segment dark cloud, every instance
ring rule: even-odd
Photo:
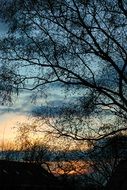
[[[40,106],[36,106],[32,108],[34,109],[31,110],[31,114],[36,117],[41,117],[41,116],[45,117],[52,116],[58,116],[62,114],[62,107],[56,106],[58,107],[48,106],[42,106],[38,107]]]
[[[8,32],[8,28],[7,24],[6,24],[0,20],[0,35],[2,35],[6,34],[7,30]]]

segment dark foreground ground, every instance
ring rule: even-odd
[[[49,173],[39,165],[37,164],[20,162],[10,161],[0,160],[0,190],[11,190],[9,189],[16,190],[44,190],[59,189],[63,189],[63,188],[59,182],[53,175]]]
[[[93,184],[91,185],[86,185],[85,187],[81,187],[77,186],[76,189],[72,180],[69,184],[66,180],[60,180],[52,175],[52,174],[48,172],[43,168],[39,165],[35,163],[31,163],[21,162],[12,161],[0,160],[0,190],[11,190],[9,189],[16,190],[65,190],[115,190],[127,190],[127,160],[121,161],[120,163],[112,175],[111,180],[110,178],[109,182],[104,189],[98,187]]]

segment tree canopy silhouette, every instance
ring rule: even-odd
[[[124,0],[73,0],[26,0],[10,0],[12,1],[1,0],[0,16],[2,20],[8,24],[8,31],[6,35],[1,38],[1,43],[0,47],[2,64],[16,68],[15,69],[13,74],[18,77],[18,81],[15,77],[15,84],[18,89],[26,89],[33,90],[47,84],[56,83],[62,83],[70,87],[69,90],[77,88],[84,100],[84,106],[88,108],[90,112],[96,109],[102,109],[109,110],[120,117],[126,120],[127,116],[127,47],[126,43],[127,37],[127,2]],[[120,130],[126,130],[126,126],[116,130],[114,129],[109,135]]]

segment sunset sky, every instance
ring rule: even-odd
[[[0,159],[6,163],[5,171],[0,169],[2,174],[6,177],[10,174],[10,180],[17,175],[16,179],[27,175],[24,170],[33,165],[39,165],[58,178],[59,183],[55,182],[58,188],[71,187],[75,189],[104,189],[110,187],[110,180],[122,163],[127,157],[127,60],[127,0],[62,0],[16,0],[0,0],[1,5],[0,8]],[[16,161],[16,167],[20,166],[14,175],[12,166]],[[26,180],[18,186],[29,186]],[[23,163],[23,174],[22,170],[18,161]],[[32,183],[31,188],[37,184]],[[8,187],[13,184],[9,183]],[[43,171],[46,177],[47,174]],[[26,161],[26,168],[24,164]]]
[[[87,93],[84,89],[86,88],[80,88],[80,91],[77,87],[77,94],[75,88],[73,93],[71,90],[72,94],[71,95],[65,94],[70,92],[69,91],[69,90],[64,91],[61,86],[57,83],[51,83],[50,86],[49,84],[45,90],[42,86],[40,86],[42,94],[40,94],[37,92],[25,91],[21,91],[17,97],[15,95],[14,100],[12,105],[1,105],[0,108],[0,141],[13,139],[16,134],[15,133],[14,127],[17,126],[17,122],[21,123],[26,121],[29,122],[28,119],[29,116],[36,112],[42,111],[42,109],[45,113],[46,116],[47,110],[47,104],[51,109],[51,110],[55,112],[55,114],[59,114],[60,113],[56,113],[58,109],[57,108],[62,106],[63,105],[70,103],[73,98],[73,102],[74,101],[76,97],[81,95],[83,97],[86,92],[87,95]],[[33,81],[33,76],[37,74],[38,73],[40,68],[36,69],[35,65],[30,66],[29,68],[22,66],[20,71],[22,75],[27,75],[27,71],[24,71],[28,69],[29,69],[29,73],[31,77],[29,81],[30,82],[26,82],[28,86],[32,85]],[[93,57],[89,57],[87,61],[90,62],[91,66],[90,67],[93,71],[94,73],[97,69],[97,64],[99,60],[94,58],[94,62],[91,61]],[[0,22],[0,33],[1,37],[5,35],[8,29],[7,25],[5,25],[5,23]],[[107,76],[111,75],[110,70]],[[78,67],[79,66],[75,63],[75,67],[77,66],[77,69]],[[97,83],[98,81],[98,74],[97,77]],[[40,76],[41,78],[42,76],[42,72]],[[80,71],[82,67],[78,70]],[[102,80],[102,75],[100,80]],[[107,81],[107,78],[104,79]],[[23,63],[24,65],[24,61],[22,61]],[[76,68],[75,68],[75,72],[76,72]],[[105,117],[106,119],[106,114]]]
[[[47,114],[47,105],[51,108],[53,112],[56,112],[56,110],[55,106],[59,107],[62,106],[63,102],[67,102],[69,100],[64,100],[64,94],[61,94],[63,93],[59,91],[60,89],[55,88],[51,88],[49,87],[47,92],[48,96],[46,97],[39,97],[41,96],[36,97],[36,100],[32,101],[33,100],[32,96],[33,92],[29,91],[26,91],[20,94],[16,97],[14,97],[13,103],[10,105],[1,105],[0,108],[0,141],[11,141],[15,138],[16,134],[16,127],[18,127],[18,123],[25,123],[30,122],[30,117],[36,112],[40,113],[42,109],[45,110],[45,114]]]

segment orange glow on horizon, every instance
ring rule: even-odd
[[[19,124],[23,124],[25,126],[23,127],[28,126],[29,128],[33,126],[33,127],[37,125],[37,126],[41,127],[41,132],[30,132],[29,135],[31,143],[34,143],[34,141],[39,140],[41,141],[37,141],[45,144],[47,144],[50,148],[51,149],[61,151],[61,150],[66,152],[67,151],[79,150],[81,151],[89,149],[89,147],[83,142],[76,142],[72,140],[63,138],[59,138],[50,133],[49,134],[43,133],[44,131],[42,130],[50,130],[51,128],[44,123],[46,122],[40,121],[40,123],[39,123],[35,121],[35,123],[33,122],[35,118],[29,117],[26,115],[22,115],[14,113],[7,113],[2,116],[1,115],[0,132],[0,149],[8,149],[9,145],[12,149],[13,146],[14,149],[17,148],[17,145],[20,145],[20,141],[19,143],[16,138],[17,136],[17,132],[18,126]],[[11,147],[10,144],[12,145]]]
[[[94,171],[91,168],[91,163],[87,161],[77,160],[75,161],[66,161],[68,162],[64,161],[54,162],[49,162],[48,164],[51,169],[52,173],[56,176],[67,175],[71,176],[72,175],[84,175],[92,173]]]

